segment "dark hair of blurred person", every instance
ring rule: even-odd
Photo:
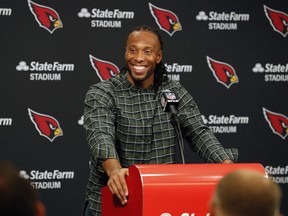
[[[0,215],[3,216],[44,216],[46,213],[43,203],[39,200],[37,192],[32,186],[28,180],[23,178],[19,176],[19,170],[12,164],[8,162],[0,162]]]

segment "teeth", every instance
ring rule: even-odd
[[[141,70],[145,69],[145,66],[134,66],[134,69],[137,70]]]

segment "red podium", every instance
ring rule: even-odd
[[[251,164],[195,164],[151,165],[134,165],[129,167],[129,176],[126,178],[129,191],[128,203],[124,206],[118,201],[117,197],[112,195],[107,186],[102,188],[102,216],[209,216],[209,201],[216,185],[223,176],[232,171],[238,169],[248,169],[257,171],[267,176],[264,167],[260,164],[255,163]]]

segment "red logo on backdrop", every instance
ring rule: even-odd
[[[274,133],[278,135],[283,139],[288,135],[288,118],[282,114],[274,112],[268,110],[263,107],[263,110],[264,116],[273,132]]]
[[[149,6],[151,13],[153,16],[160,29],[164,31],[170,35],[171,36],[177,31],[183,30],[182,29],[182,28],[179,20],[176,14],[175,14],[171,11],[157,7],[156,6],[149,3]]]
[[[28,0],[28,4],[31,11],[39,25],[41,27],[47,30],[52,34],[57,28],[62,28],[63,26],[63,25],[57,12],[53,9],[52,8],[41,5],[35,3],[30,0]]]
[[[285,13],[280,11],[274,10],[264,5],[264,10],[266,15],[269,20],[272,27],[273,27],[274,31],[279,32],[282,36],[286,37],[288,30],[288,15]]]
[[[108,79],[112,76],[114,76],[118,74],[119,73],[119,69],[116,65],[112,63],[107,61],[101,60],[92,56],[93,55],[89,55],[90,57],[90,61],[98,76],[101,80],[102,81]]]
[[[222,84],[229,89],[232,84],[240,82],[239,81],[238,76],[237,76],[235,71],[233,67],[232,66],[228,64],[223,62],[217,61],[207,56],[207,61],[208,65],[213,73],[213,74],[217,81],[218,82]]]
[[[54,139],[59,136],[63,136],[63,133],[57,120],[51,116],[43,114],[38,113],[28,108],[28,112],[31,120],[34,124],[36,128],[40,135],[46,138],[52,142],[53,142]]]

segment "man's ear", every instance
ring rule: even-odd
[[[35,209],[36,207],[36,216],[46,216],[46,209],[44,205],[41,201],[38,201],[36,204]]]
[[[157,64],[161,62],[162,58],[162,51],[159,51],[157,58]]]

